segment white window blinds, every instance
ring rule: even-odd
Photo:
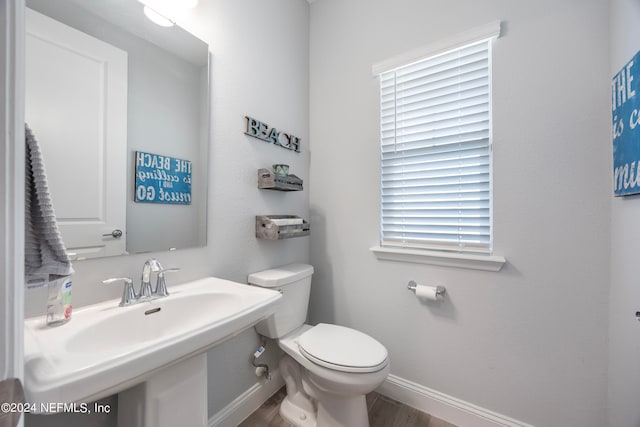
[[[380,74],[381,114],[381,223],[382,245],[470,252],[491,252],[491,114],[490,39],[465,46]]]

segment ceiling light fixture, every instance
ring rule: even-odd
[[[165,27],[170,27],[174,25],[174,22],[154,10],[148,6],[144,6],[144,13],[146,17],[156,24]]]
[[[145,5],[144,12],[148,19],[157,24],[165,27],[169,27],[174,25],[177,18],[181,17],[189,9],[191,9],[198,5],[198,0],[139,0]]]

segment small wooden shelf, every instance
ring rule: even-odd
[[[310,234],[310,223],[300,217],[293,215],[260,215],[256,217],[256,238],[271,240],[280,240],[289,238],[306,236]]]
[[[303,180],[294,175],[280,176],[269,170],[263,168],[258,170],[258,188],[280,191],[303,191]]]

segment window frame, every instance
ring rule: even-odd
[[[421,263],[453,267],[478,269],[488,271],[499,271],[506,261],[504,257],[493,254],[493,208],[492,197],[493,175],[492,137],[493,119],[489,123],[489,141],[488,145],[489,153],[489,244],[486,250],[461,251],[452,245],[440,247],[426,243],[423,248],[421,244],[405,246],[398,244],[384,245],[382,241],[382,192],[379,199],[380,205],[378,210],[380,219],[379,244],[370,249],[378,259],[385,260]],[[500,36],[500,22],[496,21],[490,24],[470,30],[446,40],[408,52],[373,65],[372,70],[373,75],[377,78],[382,74],[460,48],[488,40],[489,67],[489,113],[491,118],[491,103],[492,87],[491,76],[492,48],[493,40]],[[382,168],[382,157],[379,162]]]

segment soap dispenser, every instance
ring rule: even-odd
[[[47,326],[56,326],[61,325],[67,322],[71,319],[72,307],[72,297],[71,293],[72,287],[72,283],[71,276],[67,276],[50,281],[48,287],[48,295],[46,321]]]

